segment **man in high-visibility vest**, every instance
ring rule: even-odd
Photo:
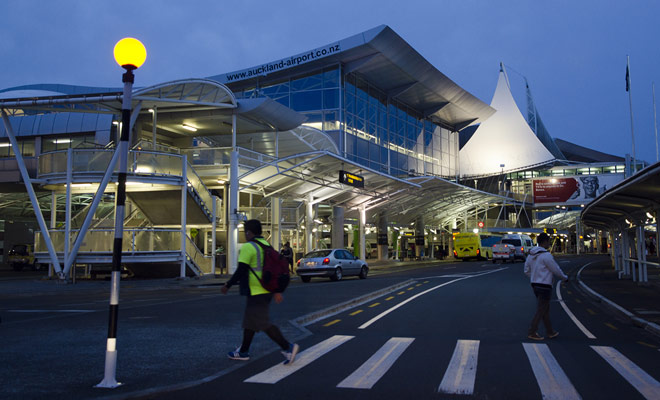
[[[283,299],[282,293],[272,293],[262,287],[260,281],[263,270],[264,252],[257,243],[249,243],[257,241],[266,246],[271,246],[262,236],[262,226],[260,220],[247,220],[244,225],[244,232],[247,243],[242,246],[239,253],[237,270],[230,279],[221,289],[222,294],[226,294],[231,286],[238,282],[240,286],[240,294],[248,297],[243,322],[243,340],[241,346],[227,354],[230,359],[246,361],[250,359],[249,348],[255,334],[260,331],[264,331],[270,338],[280,346],[285,359],[284,364],[292,364],[299,349],[299,345],[286,340],[278,327],[270,322],[269,313],[269,308],[272,300],[279,304]]]

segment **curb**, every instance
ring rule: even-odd
[[[413,278],[412,279],[369,293],[353,299],[337,304],[324,309],[307,314],[290,321],[295,326],[304,329],[304,331],[310,332],[304,327],[318,321],[337,314],[346,310],[365,303],[373,299],[384,295],[416,282]]]
[[[613,310],[628,318],[634,325],[643,329],[653,334],[660,336],[660,325],[648,321],[635,315],[602,295],[598,293],[589,287],[579,278],[582,271],[588,264],[580,269],[577,274],[578,281],[580,285],[588,294],[596,300],[605,304]]]

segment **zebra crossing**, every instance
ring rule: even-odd
[[[550,347],[544,343],[521,343],[543,399],[578,399],[582,398],[552,353]],[[416,338],[393,337],[388,340],[370,357],[360,366],[352,372],[344,371],[348,375],[335,386],[338,388],[362,389],[367,390],[373,388],[413,343]],[[437,388],[437,393],[469,395],[474,394],[475,382],[477,378],[480,340],[461,340],[456,342],[453,354],[442,379]],[[300,352],[293,365],[284,365],[280,363],[244,380],[245,383],[275,384],[309,366],[322,357],[333,351],[339,350],[342,346],[356,337],[348,335],[335,335]],[[601,359],[608,364],[633,388],[646,399],[660,399],[660,383],[617,350],[607,346],[589,346]]]

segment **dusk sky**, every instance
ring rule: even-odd
[[[660,32],[660,2],[649,0],[617,1],[608,0],[496,1],[489,0],[365,1],[185,1],[44,1],[23,0],[0,2],[2,73],[0,88],[39,83],[62,83],[78,85],[120,87],[122,70],[114,61],[112,52],[115,43],[124,36],[139,38],[146,45],[148,56],[145,65],[136,72],[136,86],[146,86],[176,79],[206,77],[262,64],[319,47],[383,24],[388,25],[440,71],[483,101],[489,104],[496,85],[500,61],[508,67],[511,80],[521,80],[521,73],[528,80],[541,118],[552,136],[619,156],[632,152],[629,100],[625,87],[626,56],[630,55],[636,157],[651,162],[656,161],[652,82],[657,82],[657,96],[660,101],[660,48],[657,44]]]

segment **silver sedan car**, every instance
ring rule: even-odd
[[[369,269],[367,263],[354,255],[345,249],[324,249],[322,250],[315,250],[307,254],[297,262],[297,269],[296,273],[300,276],[303,282],[310,282],[312,277],[328,277],[334,281],[339,281],[345,276],[357,276],[361,279],[366,279]]]

